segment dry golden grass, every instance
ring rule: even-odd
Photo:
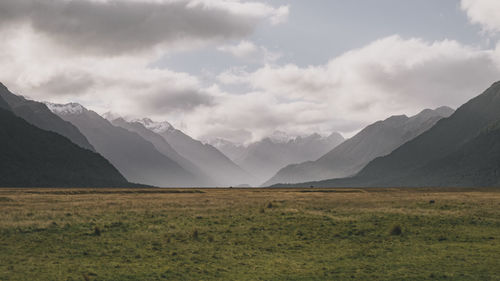
[[[254,280],[258,279],[299,280],[353,279],[390,280],[448,279],[465,280],[500,280],[500,190],[392,189],[177,189],[0,189],[0,280],[222,280]],[[391,229],[401,226],[402,234],[391,235]]]

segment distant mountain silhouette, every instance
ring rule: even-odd
[[[128,183],[122,175],[105,159],[99,154],[80,147],[64,137],[56,133],[43,130],[31,124],[14,114],[5,100],[0,95],[0,154],[0,187],[118,187],[135,186]]]
[[[16,115],[22,118],[26,121],[44,130],[55,132],[67,138],[81,147],[94,151],[95,150],[82,133],[74,126],[70,123],[61,119],[61,118],[50,111],[45,104],[36,101],[28,100],[21,96],[16,95],[10,92],[4,85],[0,83],[0,96],[5,100]]]
[[[216,138],[212,139],[209,139],[205,141],[207,143],[215,147],[231,160],[236,163],[236,161],[241,159],[245,153],[246,151],[246,146],[242,144],[235,143],[231,141],[221,138]]]
[[[127,130],[123,128],[114,126],[110,122],[94,112],[89,110],[78,104],[68,104],[64,105],[48,104],[49,108],[65,120],[70,122],[78,128],[87,138],[97,151],[109,160],[128,180],[139,183],[162,187],[178,187],[195,186],[198,184],[193,175],[187,171],[174,161],[161,153],[155,148],[153,144],[147,141],[138,134]]]
[[[147,128],[142,124],[138,122],[128,122],[122,118],[118,118],[112,121],[111,121],[113,125],[124,128],[130,131],[138,134],[146,140],[153,144],[158,151],[177,163],[192,174],[193,178],[190,185],[203,187],[212,187],[217,185],[215,181],[208,176],[196,165],[182,156],[160,135]]]
[[[258,178],[259,185],[272,176],[286,165],[293,164],[316,159],[328,152],[344,141],[344,138],[338,133],[332,133],[329,137],[324,137],[318,134],[314,134],[304,137],[287,137],[283,134],[266,138],[260,141],[251,144],[246,147],[236,146],[231,147],[227,142],[218,141],[216,144],[220,145],[220,150],[230,155],[240,149],[240,153],[233,161]]]
[[[296,165],[291,165],[284,168],[278,172],[275,176],[265,183],[265,186],[281,183],[296,183],[346,177],[356,174],[366,165],[375,158],[389,154],[395,149],[431,128],[438,121],[444,117],[450,116],[453,112],[452,108],[444,107],[433,110],[427,109],[412,117],[402,116],[393,116],[385,120],[377,122],[367,127],[353,137],[347,140],[317,160]]]
[[[441,120],[431,129],[403,145],[387,156],[378,158],[371,162],[355,176],[350,178],[323,181],[297,185],[327,186],[331,187],[340,186],[392,186],[417,187],[440,186],[474,187],[481,186],[500,186],[500,133],[499,129],[500,113],[500,82],[496,82],[482,94],[463,105],[452,115],[448,118]]]
[[[250,184],[252,185],[257,183],[256,179],[237,165],[212,145],[206,144],[194,139],[177,129],[167,122],[155,122],[146,118],[147,119],[136,120],[149,129],[164,137],[167,142],[182,156],[198,166],[204,173],[216,181],[219,186],[237,186],[243,184]]]

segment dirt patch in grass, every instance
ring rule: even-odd
[[[0,197],[0,203],[3,202],[13,202],[14,200],[8,197]]]

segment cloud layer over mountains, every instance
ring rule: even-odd
[[[302,68],[292,64],[281,66],[267,65],[253,72],[227,72],[219,75],[220,83],[247,85],[257,92],[249,94],[256,96],[271,96],[277,100],[289,102],[287,107],[298,106],[294,114],[281,114],[281,125],[288,121],[292,124],[298,124],[299,132],[312,124],[330,125],[344,132],[355,130],[370,117],[374,120],[383,118],[387,112],[405,113],[409,112],[413,113],[417,109],[447,104],[455,107],[470,98],[472,93],[478,92],[485,84],[489,84],[500,76],[500,50],[484,50],[462,45],[455,41],[428,42],[418,39],[404,39],[398,36],[390,36],[376,41],[362,48],[350,51],[330,61],[324,65]],[[242,107],[234,112],[244,112]]]
[[[260,27],[272,29],[293,20],[293,6],[267,4],[263,1],[211,0],[159,0],[155,1],[111,0],[54,0],[46,1],[24,0],[7,0],[0,3],[0,38],[3,43],[0,49],[0,79],[18,93],[29,93],[32,98],[61,103],[76,101],[100,113],[111,111],[124,116],[147,117],[170,121],[195,137],[211,138],[222,137],[238,141],[248,138],[257,140],[279,129],[297,135],[338,131],[348,135],[376,120],[395,114],[414,114],[424,108],[446,105],[457,107],[500,76],[500,47],[488,48],[469,46],[454,40],[429,41],[395,35],[382,38],[335,57],[321,65],[303,66],[279,61],[280,54],[269,51],[270,47],[248,38]],[[214,75],[212,79],[153,65],[164,55],[207,47],[214,46],[219,52],[259,64],[254,68],[232,68]],[[487,33],[500,32],[500,21],[490,14],[500,14],[498,1],[476,0],[462,0],[461,7],[473,24],[480,24]]]

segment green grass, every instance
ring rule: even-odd
[[[474,191],[404,190],[280,190],[126,190],[0,189],[0,280],[500,280],[500,192],[493,190]]]

